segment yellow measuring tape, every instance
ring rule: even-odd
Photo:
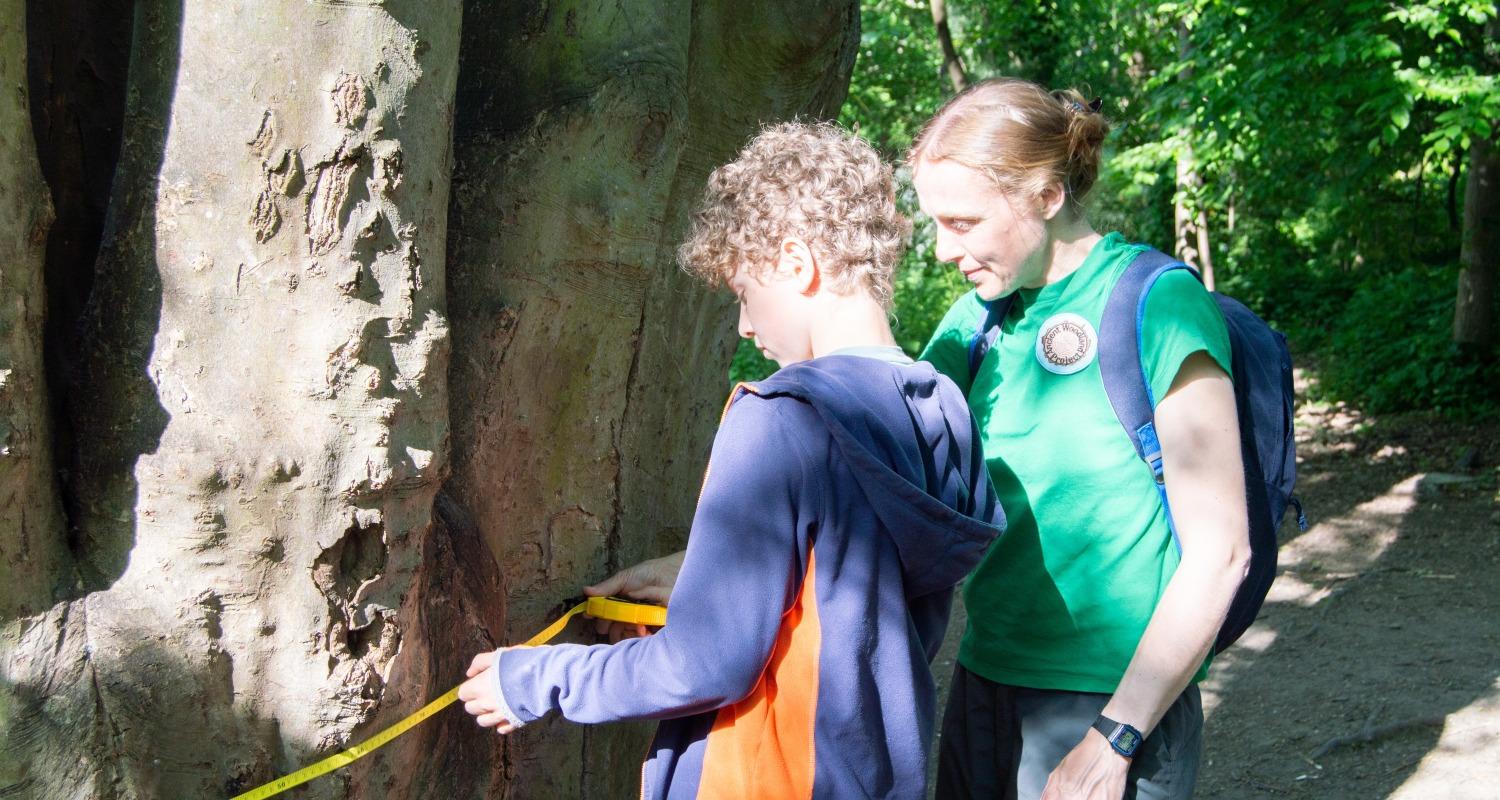
[[[378,733],[364,742],[302,769],[236,796],[230,800],[262,800],[341,768],[381,747],[456,701],[459,687],[454,687],[416,712]],[[611,621],[660,627],[666,624],[667,608],[604,597],[590,597],[574,606],[549,626],[525,642],[522,646],[535,646],[548,642],[563,630],[571,619],[581,613],[597,618]]]

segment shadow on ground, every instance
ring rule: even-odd
[[[1198,791],[1200,797],[1253,798],[1493,797],[1500,767],[1496,760],[1500,718],[1486,711],[1500,704],[1500,663],[1492,657],[1500,643],[1500,526],[1496,521],[1496,465],[1500,463],[1500,427],[1493,423],[1462,424],[1419,415],[1371,420],[1343,408],[1312,406],[1300,415],[1301,493],[1315,524],[1305,535],[1286,526],[1278,578],[1258,623],[1241,643],[1218,660],[1206,688],[1206,753]],[[1436,473],[1455,473],[1467,479],[1441,485]]]

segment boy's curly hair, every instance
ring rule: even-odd
[[[828,123],[787,122],[767,126],[743,148],[735,160],[716,169],[710,176],[688,237],[677,252],[684,270],[712,285],[727,284],[740,264],[753,276],[768,270],[783,239],[794,236],[804,239],[815,252],[823,276],[838,293],[862,285],[882,307],[890,307],[893,275],[905,246],[912,224],[896,209],[892,171],[869,145],[851,133]]]

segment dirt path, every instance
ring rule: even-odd
[[[1300,533],[1290,519],[1283,528],[1279,575],[1257,624],[1242,641],[1216,661],[1205,688],[1206,749],[1197,796],[1204,798],[1317,798],[1321,800],[1461,798],[1500,798],[1500,445],[1500,423],[1461,424],[1418,415],[1372,419],[1340,407],[1304,403],[1299,414],[1299,490],[1313,527]],[[936,666],[942,684],[948,680],[961,622],[957,620]],[[1359,738],[1367,732],[1372,740],[1326,745],[1337,737]]]
[[[1299,489],[1314,524],[1306,533],[1284,526],[1279,575],[1262,616],[1245,640],[1216,663],[1205,691],[1207,747],[1198,796],[1210,798],[1500,798],[1500,510],[1496,486],[1500,456],[1500,425],[1452,423],[1416,415],[1369,420],[1345,409],[1313,405],[1299,412]],[[1374,740],[1349,742],[1315,756],[1332,739],[1369,733]]]

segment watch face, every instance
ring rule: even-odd
[[[1127,753],[1133,753],[1141,742],[1140,737],[1132,730],[1127,728],[1120,731],[1116,736],[1114,742],[1115,746],[1121,751]]]

